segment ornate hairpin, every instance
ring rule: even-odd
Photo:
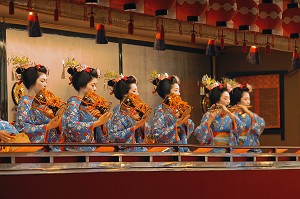
[[[104,85],[104,90],[107,89],[108,86],[107,81],[117,79],[115,78],[119,77],[119,74],[114,71],[107,71],[109,70],[105,71],[103,75],[104,76],[104,80],[103,87]]]
[[[214,79],[210,77],[206,74],[206,76],[205,74],[202,78],[202,82],[203,86],[204,86],[209,90],[211,90],[216,87],[220,85],[220,83]]]
[[[81,64],[78,62],[73,58],[72,59],[68,58],[66,59],[68,60],[62,60],[63,68],[63,70],[61,78],[64,79],[65,79],[65,69],[67,68],[76,69],[76,72],[86,71],[88,73],[92,72],[92,68],[87,65],[83,64]],[[95,69],[97,73],[98,78],[100,78],[101,74],[100,70],[99,69]]]
[[[227,87],[230,87],[232,91],[234,88],[240,87],[239,88],[241,89],[245,87],[247,87],[249,89],[249,93],[253,91],[253,86],[252,86],[249,84],[241,84],[235,81],[235,79],[225,78],[223,78],[223,82],[229,86]]]

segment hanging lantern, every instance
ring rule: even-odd
[[[126,11],[132,11],[137,9],[137,6],[136,6],[139,0],[109,0],[109,5],[111,8],[122,9]]]
[[[108,44],[108,43],[105,33],[105,29],[104,25],[100,24],[97,24],[96,29],[97,30],[96,37],[96,44]]]
[[[227,26],[227,22],[231,20],[234,16],[236,13],[237,7],[236,0],[209,0],[209,3],[207,11],[206,19],[208,23],[212,25],[216,25],[217,27],[224,26],[222,27]]]
[[[155,12],[155,16],[163,16],[168,15],[168,11],[172,6],[175,2],[175,0],[144,0],[144,5],[145,9],[144,9],[146,14],[150,13]]]
[[[9,13],[10,15],[14,15],[14,1],[12,0],[10,0],[9,5]]]
[[[246,61],[252,64],[254,64],[258,65],[260,63],[259,48],[256,46],[251,46],[251,47],[247,56]]]
[[[289,35],[290,33],[290,38],[299,38],[300,36],[300,9],[298,5],[298,3],[290,3],[292,4],[288,4],[288,8],[283,12],[282,17],[282,27]]]
[[[281,14],[282,16],[281,8],[271,0],[262,0],[262,3],[258,5],[259,11],[259,15],[256,21],[256,25],[261,29],[262,29],[262,34],[272,34],[272,29],[274,29],[280,25],[281,23]]]
[[[258,7],[255,1],[253,0],[236,0],[237,6],[237,11],[236,15],[232,18],[232,22],[233,21],[235,26],[239,28],[239,30],[250,30],[250,26],[254,24],[258,16]]]
[[[165,50],[165,33],[163,24],[163,20],[162,19],[162,24],[160,26],[160,30],[157,31],[155,40],[154,45],[154,50],[162,51]]]
[[[29,12],[28,17],[28,36],[31,37],[41,37],[42,35],[42,33],[40,27],[39,20],[38,16],[36,12]]]
[[[206,11],[207,5],[207,0],[177,0],[176,5],[176,15],[178,12],[178,14],[180,13],[186,16],[186,20],[189,21],[199,21],[199,17]]]
[[[213,39],[209,39],[206,51],[206,55],[211,56],[216,56],[217,54],[216,41]]]

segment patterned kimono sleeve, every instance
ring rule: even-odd
[[[250,135],[251,134],[254,134],[258,136],[260,136],[262,133],[265,127],[265,123],[264,119],[258,116],[257,114],[253,113],[253,121],[251,126],[249,130]]]
[[[89,122],[81,122],[80,119],[80,115],[78,110],[79,108],[77,104],[71,103],[69,103],[67,108],[64,114],[63,121],[63,125],[65,125],[66,126],[62,128],[66,128],[71,140],[74,142],[82,142],[87,143],[91,142],[91,141],[94,136],[93,124],[94,122],[93,121]],[[90,138],[92,139],[87,139]]]
[[[147,136],[152,133],[152,129],[150,125],[146,122],[145,125],[145,130],[144,128],[145,134]]]
[[[234,115],[234,120],[232,122],[230,134],[231,140],[231,145],[238,145],[238,142],[237,144],[240,135],[245,129],[245,125],[240,118],[236,115]]]
[[[107,123],[107,126],[109,134],[109,138],[111,142],[116,143],[133,143],[134,129],[132,124],[127,120],[127,116],[120,114],[115,114],[111,120]]]
[[[197,139],[201,145],[209,144],[211,139],[212,139],[212,131],[210,127],[208,125],[208,120],[210,116],[210,112],[208,112],[204,114],[202,118],[199,126],[195,129],[194,134],[194,135]]]
[[[35,121],[32,120],[32,117],[34,114],[31,109],[31,104],[27,103],[24,103],[24,101],[21,101],[21,103],[19,103],[16,116],[16,122],[15,126],[17,130],[21,133],[23,132],[27,134],[29,138],[34,137],[37,135],[43,138],[46,132],[46,125],[48,124],[35,124]]]
[[[4,130],[11,134],[18,134],[18,132],[15,127],[8,122],[6,121],[4,121],[0,119],[0,130]]]
[[[154,122],[153,133],[158,143],[173,143],[177,142],[176,137],[176,124],[166,120],[168,119],[165,117],[164,110],[161,108],[160,108],[155,111],[155,112],[153,120]]]
[[[179,126],[180,130],[181,135],[182,134],[186,134],[187,136],[187,140],[193,132],[194,130],[194,122],[190,119],[188,119],[188,123],[186,127],[184,124],[182,124]]]

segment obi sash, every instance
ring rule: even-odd
[[[229,145],[230,133],[228,132],[213,132],[214,145],[219,146],[227,146]]]

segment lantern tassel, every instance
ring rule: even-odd
[[[299,52],[298,54],[297,49],[295,49],[292,56],[292,68],[295,69],[300,69],[300,65]]]
[[[267,43],[266,46],[266,55],[271,55],[271,48],[269,43]]]
[[[242,53],[247,53],[247,47],[246,42],[247,41],[243,40]]]
[[[91,11],[90,16],[91,14],[90,19],[90,28],[95,28],[94,22],[95,20],[94,15],[95,13],[93,11],[93,6],[91,6]]]
[[[94,24],[94,18],[93,13],[90,17],[90,28],[94,28],[95,27]]]
[[[132,15],[130,15],[130,17],[128,25],[128,34],[132,34],[130,35],[134,34],[134,27],[133,20],[134,22]]]
[[[108,44],[108,41],[105,35],[105,29],[104,25],[100,24],[97,24],[96,31],[97,29],[96,38],[96,44]]]
[[[271,55],[271,49],[270,44],[268,40],[268,35],[267,37],[267,42],[265,47],[266,53],[265,51],[266,55]]]
[[[159,32],[157,32],[156,37],[154,44],[154,50],[162,51],[165,50],[165,34],[164,27],[165,26],[161,25],[161,28]]]
[[[192,32],[191,37],[191,43],[195,45],[196,43],[196,37],[195,32]]]
[[[54,13],[54,21],[58,21],[59,20],[58,9],[59,8],[55,8]]]
[[[12,0],[10,0],[9,5],[9,15],[14,15],[14,1]]]
[[[196,33],[195,35],[196,32],[194,28],[195,24],[193,24],[193,28],[191,36],[191,43],[195,45],[196,43]]]
[[[41,37],[42,35],[42,33],[40,27],[39,20],[38,16],[36,12],[29,12],[28,17],[28,33],[29,37]]]
[[[224,49],[225,45],[224,46],[224,41],[223,28],[222,30],[222,34],[220,40],[221,45],[220,46],[221,49]]]

